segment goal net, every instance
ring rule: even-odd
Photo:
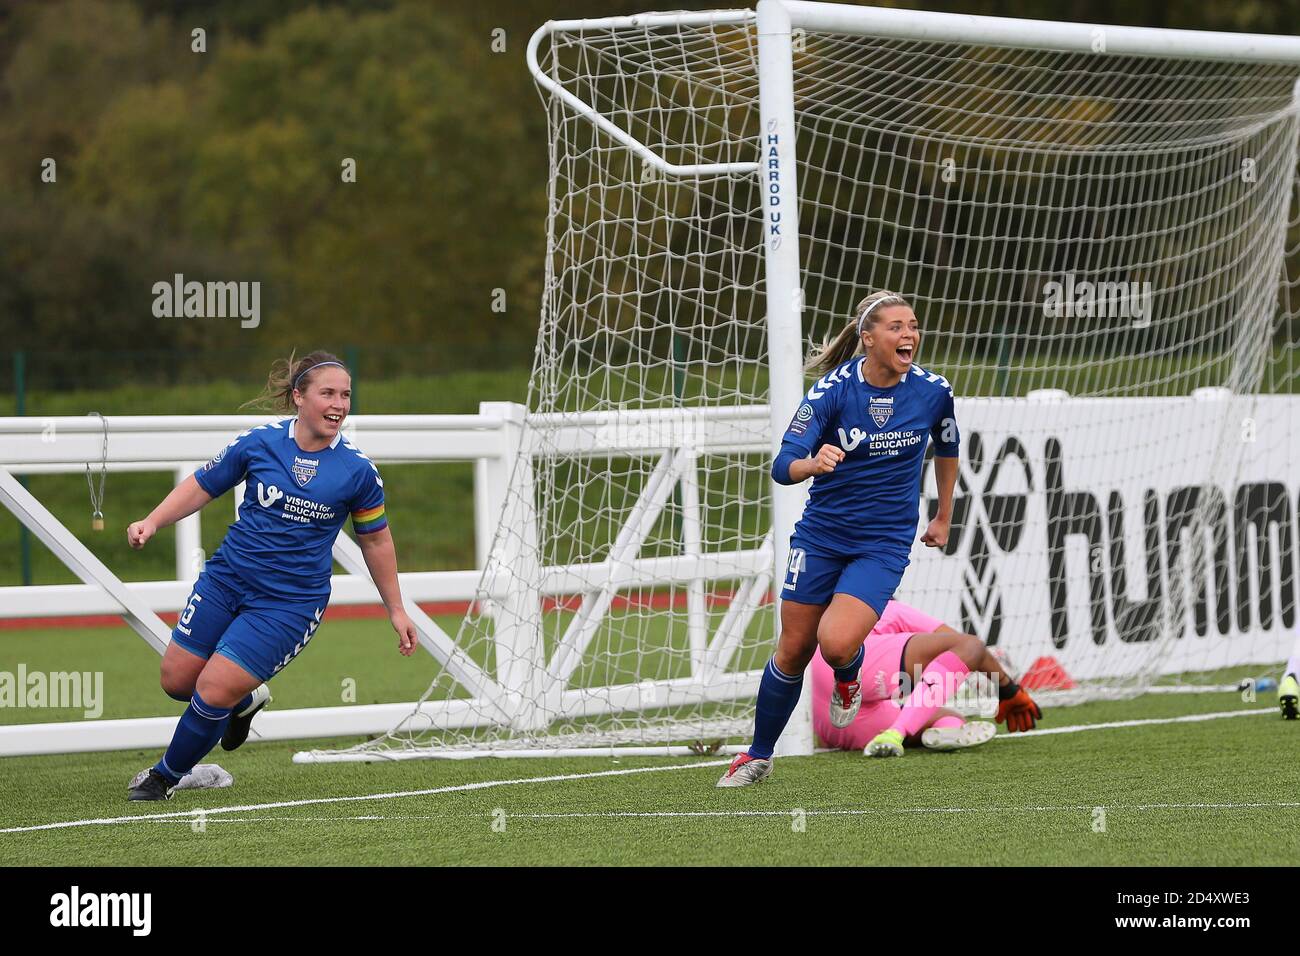
[[[764,0],[759,9],[547,24],[529,48],[549,122],[547,256],[541,322],[517,464],[478,597],[421,705],[389,735],[352,752],[357,758],[713,741],[748,736],[759,674],[774,645],[773,575],[790,529],[772,509],[771,450],[807,382],[789,383],[790,350],[769,339],[769,317],[786,311],[803,323],[797,353],[837,332],[864,293],[885,287],[908,295],[922,326],[918,364],[954,383],[963,440],[953,533],[942,552],[917,546],[898,597],[1002,649],[1021,671],[1045,657],[1057,663],[1061,701],[1134,694],[1170,676],[1282,659],[1295,616],[1293,429],[1288,414],[1294,382],[1294,318],[1283,290],[1296,248],[1297,51],[1165,31],[1100,28],[965,18]],[[794,168],[772,163],[781,107],[762,99],[792,86]],[[797,199],[775,220],[773,192],[797,182]],[[928,465],[917,534],[937,503]],[[783,244],[798,272],[778,280],[772,263]],[[773,6],[790,24],[762,36]],[[791,302],[772,300],[776,287],[801,290]],[[771,63],[784,64],[785,80],[765,81]]]

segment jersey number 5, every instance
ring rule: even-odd
[[[197,608],[197,603],[202,600],[202,596],[196,592],[192,594],[190,601],[180,616],[178,622],[178,628],[187,635],[191,633],[189,625]]]

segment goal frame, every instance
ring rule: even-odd
[[[803,506],[807,488],[770,484],[773,524],[769,539],[760,548],[710,555],[701,546],[697,457],[703,453],[775,453],[791,413],[804,391],[801,350],[804,348],[793,59],[799,31],[1113,55],[1300,64],[1300,38],[982,17],[799,1],[759,0],[757,8],[548,22],[527,43],[526,63],[541,88],[666,178],[755,175],[763,198],[763,265],[770,399],[767,406],[587,414],[563,435],[563,450],[574,455],[660,456],[657,469],[616,539],[623,558],[562,568],[564,594],[585,596],[581,622],[549,669],[528,626],[501,627],[497,648],[509,648],[513,663],[494,679],[468,668],[454,675],[458,685],[474,693],[478,713],[470,714],[465,700],[399,706],[405,714],[430,712],[461,727],[496,723],[536,731],[548,713],[622,713],[670,703],[753,698],[759,672],[726,673],[734,644],[788,559],[788,541]],[[754,25],[757,53],[759,133],[752,162],[675,165],[558,84],[539,67],[538,49],[557,32],[707,25]],[[515,603],[501,619],[530,622],[537,597],[517,585],[535,559],[527,555],[527,535],[486,554],[497,514],[502,525],[535,529],[536,515],[518,503],[509,509],[505,486],[532,488],[528,422],[542,423],[520,406],[485,405],[479,417],[375,416],[377,460],[446,460],[445,433],[412,441],[407,429],[454,428],[466,448],[463,459],[476,461],[476,486],[491,500],[477,524],[481,558],[510,572],[488,602]],[[688,603],[692,676],[601,688],[601,701],[567,690],[561,678],[574,672],[615,591],[631,582],[684,584]],[[32,420],[0,420],[0,444],[22,444],[21,456],[0,454],[0,500],[160,653],[169,631],[153,612],[171,605],[144,597],[141,585],[124,585],[28,494],[3,466],[19,473],[26,460],[60,467],[95,459],[100,425],[57,420],[63,433],[57,450],[40,445]],[[192,466],[212,452],[189,419],[139,419],[141,449],[157,446],[158,432],[174,427],[185,440],[161,452],[140,450],[116,430],[113,459],[132,467],[146,465],[159,455],[172,470],[182,460]],[[296,761],[409,759],[413,757],[678,754],[686,748],[668,746],[466,750],[439,753],[299,755]],[[646,530],[680,489],[686,561],[674,568],[662,559],[634,559]],[[723,623],[710,639],[703,624],[704,583],[712,578],[745,577]],[[808,754],[813,748],[808,682],[777,753]],[[344,537],[334,553],[348,572],[337,583],[359,603],[374,590],[354,547]],[[458,663],[453,639],[418,613],[422,644],[445,667]],[[404,590],[420,581],[455,577],[454,586],[472,588],[473,571],[403,574]],[[340,714],[330,733],[373,732],[376,728]],[[104,747],[144,745],[136,738],[102,734]],[[258,422],[208,420],[223,435]],[[307,715],[277,736],[303,736]],[[197,547],[197,532],[182,529],[184,540]],[[385,727],[400,717],[384,711]],[[178,548],[178,578],[186,577]]]
[[[675,178],[706,177],[751,173],[759,179],[760,194],[766,196],[763,276],[768,335],[770,446],[775,455],[790,413],[802,394],[803,306],[798,209],[798,175],[795,138],[793,42],[800,30],[885,38],[984,45],[1035,50],[1300,65],[1300,38],[965,15],[796,0],[757,0],[756,9],[644,14],[609,18],[548,21],[531,36],[525,59],[538,85],[662,175]],[[538,65],[540,43],[557,33],[596,30],[736,24],[754,22],[757,44],[760,137],[755,163],[675,165],[556,82]],[[773,582],[788,560],[788,542],[803,507],[807,489],[771,483]],[[804,681],[802,699],[778,745],[778,754],[810,754],[813,748],[809,681]],[[773,641],[779,636],[779,614],[775,615]],[[1300,106],[1300,81],[1296,81],[1295,102]]]

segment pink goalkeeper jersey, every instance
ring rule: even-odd
[[[881,616],[868,638],[880,635],[900,633],[933,633],[943,625],[942,621],[897,600],[890,600]]]

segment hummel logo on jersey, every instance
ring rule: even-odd
[[[300,487],[306,485],[316,474],[319,463],[319,459],[306,459],[295,455],[293,466],[291,470]]]
[[[239,440],[249,434],[251,430],[242,433],[232,440],[224,447],[210,460],[203,466],[203,471],[208,471],[216,466],[222,461],[225,456],[226,452],[237,444]]]
[[[821,398],[825,391],[841,380],[847,379],[851,374],[852,363],[843,366],[829,373],[821,378],[810,388],[806,394],[807,399],[814,400]]]
[[[892,416],[894,400],[892,396],[874,396],[870,399],[869,410],[871,417],[878,427],[883,427]]]
[[[374,463],[354,445],[345,439],[342,443],[344,447],[356,453],[359,458],[367,462],[373,471],[375,476],[374,480],[379,487],[383,489],[383,482]]]
[[[258,502],[265,508],[269,508],[285,495],[274,485],[264,488],[263,484],[259,481],[257,485]]]
[[[315,608],[313,619],[308,625],[301,640],[295,646],[274,668],[274,672],[277,672],[289,663],[310,641],[322,620],[323,608]]]

